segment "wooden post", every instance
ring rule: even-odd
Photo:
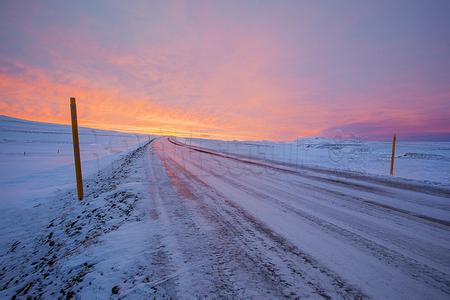
[[[395,153],[396,141],[396,134],[394,134],[392,141],[392,154],[391,159],[390,172],[390,176],[393,176],[394,166]]]
[[[71,117],[72,127],[73,144],[74,152],[74,157],[76,177],[77,185],[77,191],[79,200],[83,200],[83,192],[82,175],[79,144],[78,129],[77,118],[76,103],[75,98],[71,97],[70,100]]]

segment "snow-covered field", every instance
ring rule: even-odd
[[[292,150],[280,143],[240,143],[139,136],[82,129],[81,143],[86,198],[80,202],[75,197],[70,129],[62,126],[16,121],[4,118],[0,122],[1,153],[0,250],[0,298],[35,296],[47,299],[76,297],[82,299],[126,298],[137,299],[156,297],[185,298],[305,298],[446,299],[450,298],[450,190],[444,179],[450,175],[436,162],[420,162],[415,165],[429,168],[416,174],[427,174],[433,183],[405,174],[402,178],[386,176],[388,159],[377,160],[390,152],[382,143],[361,146],[349,145],[332,147],[329,141],[316,139],[301,142],[310,150],[297,153],[297,142]],[[427,154],[435,159],[438,154],[445,167],[448,144],[409,144],[407,151],[400,148],[397,156],[414,157],[413,162],[420,160]],[[356,168],[358,159],[351,156],[367,146],[368,166],[361,170],[329,164],[334,159],[330,149],[340,149],[338,161],[351,161]],[[398,163],[398,177],[402,165]]]
[[[0,170],[0,182],[3,199],[2,203],[8,202],[12,205],[33,199],[60,190],[66,189],[74,183],[75,177],[73,169],[73,152],[71,127],[59,125],[25,121],[4,116],[0,116]],[[148,136],[128,134],[84,128],[80,128],[79,133],[80,139],[81,157],[83,161],[83,174],[88,176],[107,166],[122,154],[136,148],[148,140]]]
[[[259,141],[252,142],[242,141],[227,141],[184,138],[178,139],[190,145],[195,145],[227,153],[234,154],[249,158],[254,158],[293,165],[300,167],[310,166],[323,168],[331,170],[346,170],[361,173],[384,176],[389,175],[392,143],[388,142],[368,141],[361,139],[348,140],[335,138],[304,138],[291,142],[281,142]],[[398,177],[423,181],[433,184],[450,186],[450,142],[414,142],[402,141],[400,135],[396,148],[394,175]]]
[[[0,243],[1,262],[0,273],[0,298],[11,297],[23,286],[25,278],[37,278],[39,271],[35,259],[51,260],[51,252],[44,255],[45,247],[43,237],[49,234],[47,227],[53,219],[71,222],[77,219],[76,210],[83,206],[73,197],[75,181],[71,127],[69,126],[32,122],[0,116]],[[109,175],[120,166],[120,159],[132,151],[148,142],[150,137],[143,135],[128,134],[84,128],[80,128],[80,145],[85,188],[89,194],[89,184],[101,169]],[[80,241],[73,240],[71,236],[64,236],[66,247],[79,246]],[[114,222],[123,222],[124,216],[119,213]],[[58,292],[68,283],[58,282]],[[53,292],[50,286],[40,288],[48,291],[47,296]],[[70,268],[70,262],[66,261],[63,268]],[[102,203],[101,211],[107,208],[107,204]],[[64,230],[60,223],[57,229]],[[53,283],[60,280],[52,278]],[[103,255],[100,250],[96,255]]]

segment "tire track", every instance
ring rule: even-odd
[[[273,193],[265,193],[258,191],[265,188],[260,186],[259,190],[232,178],[223,176],[219,176],[208,170],[208,174],[231,185],[240,190],[259,199],[275,205],[282,208],[287,213],[294,214],[307,221],[312,225],[321,228],[321,230],[337,238],[346,240],[360,249],[379,259],[382,262],[394,266],[407,274],[412,278],[426,283],[432,287],[438,289],[447,294],[450,294],[450,281],[445,273],[423,264],[411,258],[407,257],[396,251],[388,248],[364,237],[344,228],[338,226],[323,219],[307,213],[272,196]],[[198,163],[192,162],[190,163],[199,168]],[[280,189],[278,193],[284,193]]]
[[[326,298],[332,297],[347,298],[362,298],[366,296],[357,289],[347,283],[335,273],[323,266],[310,256],[302,252],[297,247],[281,236],[277,234],[241,207],[219,194],[203,181],[172,160],[168,159],[165,166],[172,176],[176,176],[181,189],[187,189],[189,194],[192,199],[201,203],[203,207],[215,222],[221,222],[225,228],[232,228],[239,239],[245,241],[240,250],[247,251],[251,249],[259,249],[255,261],[255,267],[272,266],[264,271],[272,276],[286,278],[281,281],[277,278],[271,281],[288,283],[288,286],[297,286],[293,291],[301,290],[297,283],[299,282],[313,289],[314,293]],[[281,266],[277,266],[265,253],[270,253],[281,258]],[[287,267],[290,271],[289,276],[282,274],[281,270]],[[260,241],[249,238],[249,236],[260,236]],[[231,218],[232,222],[223,221]],[[255,252],[249,254],[255,257]]]
[[[330,184],[340,185],[348,188],[350,187],[360,191],[378,193],[382,195],[386,195],[386,192],[378,188],[376,188],[366,185],[353,182],[346,182],[338,179],[326,178],[290,169],[286,167],[279,166],[260,161],[255,161],[219,153],[213,151],[184,144],[169,138],[168,141],[177,146],[189,149],[206,154],[243,163],[270,169],[296,175],[305,178]],[[440,196],[448,197],[450,196],[450,192],[446,189],[434,187],[418,188],[417,186],[404,183],[396,183],[394,187],[392,182],[387,182],[381,179],[377,179],[366,177],[347,174],[342,174],[343,178],[362,179],[376,183],[381,184],[397,189],[411,190],[420,193],[427,193]],[[365,199],[364,202],[373,206],[377,206],[388,210],[418,218],[445,226],[450,228],[450,221],[435,218],[377,202]],[[335,175],[337,174],[341,175],[341,172],[326,172],[321,170],[317,170],[310,168],[306,168],[310,171]],[[346,196],[348,196],[333,190],[328,190],[323,188],[325,192],[339,194]]]
[[[289,180],[289,184],[284,180],[274,181],[274,176],[270,177],[264,174],[256,180],[252,177],[246,178],[245,187],[250,188],[253,186],[258,186],[258,191],[264,191],[263,195],[285,195],[277,198],[290,207],[285,210],[291,210],[294,206],[287,204],[285,200],[290,200],[296,204],[300,204],[311,211],[326,212],[326,217],[331,218],[346,226],[351,228],[354,233],[361,232],[377,238],[397,247],[402,248],[408,252],[421,256],[428,253],[440,253],[440,260],[436,260],[436,264],[444,264],[450,260],[450,256],[446,253],[446,249],[443,245],[437,244],[424,244],[424,239],[417,239],[415,236],[403,234],[392,229],[372,222],[364,217],[368,216],[379,219],[382,218],[391,222],[393,220],[385,217],[392,216],[396,217],[397,221],[404,223],[405,217],[415,223],[419,222],[425,226],[429,227],[428,232],[431,230],[440,231],[441,237],[447,233],[445,226],[404,215],[389,214],[390,211],[382,208],[367,205],[364,198],[353,196],[348,192],[344,193],[325,193],[325,195],[329,195],[336,199],[342,200],[344,204],[337,201],[331,202],[329,198],[323,196],[325,190],[310,184],[304,184],[296,179],[295,177]],[[242,182],[231,177],[222,178],[222,176],[215,174],[208,168],[208,174],[226,182],[240,189],[244,186]],[[318,192],[307,197],[301,193],[302,190],[314,191]],[[354,211],[364,215],[361,216],[348,213]],[[196,162],[191,163],[198,168],[201,168]],[[441,239],[442,243],[446,241]]]

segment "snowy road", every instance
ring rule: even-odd
[[[152,217],[163,224],[162,241],[168,266],[162,275],[166,289],[179,296],[186,295],[206,296],[213,294],[220,296],[283,296],[349,298],[369,297],[382,298],[448,299],[450,295],[450,193],[446,190],[419,186],[398,181],[321,171],[297,169],[262,162],[250,161],[183,144],[169,138],[161,138],[153,143],[147,172],[152,202]]]
[[[285,165],[233,156],[181,143],[175,139],[157,138],[129,151],[94,175],[85,177],[85,200],[77,201],[74,188],[60,190],[54,194],[46,194],[31,202],[10,207],[6,204],[1,212],[0,269],[0,299],[33,297],[47,299],[65,298],[90,299],[122,298],[133,299],[162,298],[314,298],[354,299],[363,298],[388,299],[448,299],[450,295],[450,190],[408,180]]]

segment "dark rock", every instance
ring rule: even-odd
[[[118,294],[119,290],[120,290],[119,285],[118,287],[117,285],[113,287],[112,290],[112,294]]]

